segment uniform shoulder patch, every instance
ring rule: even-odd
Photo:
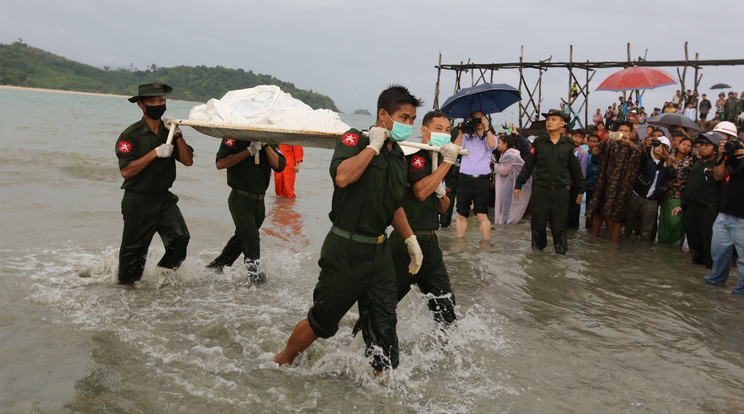
[[[236,143],[236,140],[231,138],[227,138],[222,142],[228,147],[234,147]]]
[[[417,155],[415,155],[411,157],[411,162],[409,167],[409,171],[412,172],[419,172],[423,170],[425,165],[425,160],[424,158]]]
[[[354,133],[348,133],[344,135],[343,134],[342,141],[346,146],[356,146],[360,137],[356,134]]]
[[[130,153],[132,149],[132,145],[130,142],[126,141],[120,141],[117,148],[117,151],[121,153]]]

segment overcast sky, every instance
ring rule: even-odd
[[[70,59],[100,67],[136,67],[190,65],[222,66],[264,73],[331,97],[344,113],[361,108],[374,110],[378,93],[390,83],[401,83],[426,101],[423,110],[432,109],[438,56],[442,52],[442,62],[504,63],[518,61],[522,44],[525,61],[536,61],[552,57],[554,61],[568,61],[570,44],[574,46],[574,61],[627,60],[626,44],[630,41],[633,58],[646,54],[649,60],[683,60],[685,40],[692,59],[697,51],[702,59],[744,59],[744,48],[741,44],[744,12],[735,0],[618,1],[445,1],[242,0],[214,0],[197,2],[182,0],[132,0],[119,2],[90,0],[3,1],[0,17],[0,43],[11,43],[20,38],[26,43]],[[568,91],[568,71],[554,68],[543,77],[543,111],[556,106]],[[710,85],[725,81],[738,92],[744,90],[743,67],[705,68],[700,89],[711,97]],[[590,109],[604,108],[618,97],[616,93],[593,91],[615,69],[598,71],[590,85]],[[644,106],[659,106],[674,94],[673,86],[645,92]],[[506,70],[495,73],[494,82],[519,86],[518,70]],[[454,91],[453,72],[443,72],[440,103]],[[500,119],[516,123],[516,103]],[[537,78],[536,71],[526,72],[531,89]],[[469,86],[470,76],[464,76],[463,87]],[[669,73],[677,77],[675,68],[664,68]],[[688,70],[687,84],[694,82]]]

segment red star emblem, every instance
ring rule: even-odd
[[[534,154],[533,155],[535,154],[535,149],[536,148],[532,147],[530,149],[530,154]]]
[[[129,142],[123,141],[121,141],[118,146],[118,151],[124,153],[128,153],[131,151],[132,147],[132,146]]]
[[[356,134],[352,133],[348,133],[343,136],[342,141],[345,145],[350,146],[356,146],[358,142],[359,136]]]
[[[224,144],[229,147],[233,147],[235,144],[236,141],[237,140],[228,138],[224,140]]]

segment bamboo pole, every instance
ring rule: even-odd
[[[442,67],[441,69],[442,58],[442,54],[440,50],[439,53],[439,57],[437,69],[437,79],[435,87],[435,92],[433,106],[432,110],[438,110],[439,108],[439,98],[440,82]]]

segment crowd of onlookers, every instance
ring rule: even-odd
[[[709,128],[722,121],[727,121],[738,124],[742,121],[738,118],[744,109],[744,91],[738,97],[735,91],[728,92],[728,97],[725,92],[720,92],[714,106],[705,94],[699,95],[698,90],[687,90],[684,94],[678,89],[670,101],[665,101],[661,107],[655,107],[649,115],[644,107],[640,106],[637,101],[625,100],[620,96],[619,103],[612,103],[604,113],[598,108],[591,119],[594,126],[603,123],[605,128],[613,130],[624,120],[634,121],[634,119],[642,126],[647,123],[648,118],[667,113],[674,113],[686,116],[691,120],[698,123],[704,129]]]
[[[684,95],[678,90],[671,100],[647,115],[645,109],[623,99],[609,107],[603,115],[598,108],[590,126],[575,128],[577,120],[567,123],[564,134],[573,140],[576,147],[574,153],[579,159],[585,180],[585,222],[580,221],[580,207],[569,196],[568,223],[573,228],[584,226],[598,236],[606,226],[612,241],[617,242],[621,236],[665,244],[683,244],[686,239],[694,263],[715,269],[706,280],[711,284],[722,284],[722,274],[729,271],[732,249],[744,250],[744,171],[744,162],[738,162],[744,155],[741,143],[744,139],[744,100],[731,91],[726,98],[723,92],[713,106],[705,95],[689,90]],[[528,211],[529,186],[522,188],[523,199],[514,198],[514,181],[530,152],[530,143],[535,137],[525,138],[510,127],[505,133],[497,134],[497,144],[493,151],[493,194],[494,220],[496,225],[519,222]],[[673,112],[686,116],[701,129],[654,122],[653,116]],[[734,293],[744,293],[744,276],[742,278]],[[725,227],[722,218],[732,218],[734,227]],[[738,266],[744,271],[744,261]]]

